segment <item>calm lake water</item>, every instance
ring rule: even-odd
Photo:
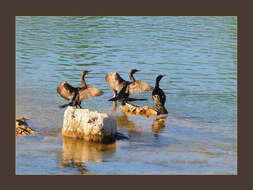
[[[237,168],[237,58],[237,22],[236,17],[16,17],[16,117],[27,117],[34,128],[45,134],[23,137],[16,137],[16,174],[22,174],[237,174]],[[109,145],[102,145],[86,143],[82,141],[62,138],[61,133],[64,110],[57,107],[68,102],[57,95],[56,88],[60,82],[66,81],[75,86],[81,86],[80,75],[83,70],[91,70],[86,79],[87,83],[104,91],[104,95],[81,102],[82,106],[89,109],[109,113],[117,120],[118,130],[130,138],[126,140],[119,140]],[[135,74],[135,78],[145,81],[154,86],[156,76],[160,74],[167,74],[160,82],[160,86],[164,91],[167,98],[166,107],[169,112],[168,116],[164,123],[160,123],[151,118],[123,114],[119,110],[113,111],[113,104],[107,100],[114,95],[105,81],[105,76],[108,72],[117,71],[125,80],[129,80],[128,73],[133,68],[142,70]],[[148,101],[137,101],[133,104],[154,106],[150,91],[132,96],[144,98]]]

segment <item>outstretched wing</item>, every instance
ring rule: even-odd
[[[103,92],[99,89],[91,86],[87,86],[87,88],[83,89],[82,88],[79,92],[79,98],[81,102],[83,99],[86,99],[98,96],[103,94]]]
[[[110,72],[106,75],[105,79],[108,84],[112,90],[120,90],[122,87],[123,89],[123,87],[126,82],[117,72]]]
[[[75,88],[70,85],[66,82],[62,82],[62,84],[61,82],[57,88],[57,91],[60,95],[62,98],[69,100],[74,96]]]
[[[151,85],[143,81],[139,80],[138,80],[134,82],[133,81],[130,85],[129,83],[128,89],[129,87],[129,94],[133,94],[140,93],[146,91],[152,90],[154,88]]]

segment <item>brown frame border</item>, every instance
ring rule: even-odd
[[[243,139],[249,139],[249,133],[243,132],[242,128],[250,129],[250,121],[246,122],[246,117],[249,116],[250,110],[245,111],[242,115],[242,108],[247,108],[249,103],[247,99],[252,95],[248,90],[243,92],[249,82],[250,70],[245,68],[247,61],[250,66],[250,60],[246,53],[252,49],[247,44],[252,34],[251,29],[250,4],[240,4],[234,1],[222,1],[215,0],[211,1],[195,0],[196,1],[179,0],[175,2],[157,0],[151,3],[143,0],[133,1],[135,2],[110,0],[110,1],[78,1],[73,2],[67,1],[60,1],[54,2],[49,0],[39,1],[26,0],[20,1],[17,0],[1,3],[1,35],[2,68],[1,72],[2,92],[8,93],[1,93],[4,109],[1,110],[1,114],[4,121],[2,128],[8,131],[8,135],[2,135],[2,150],[6,151],[1,158],[3,165],[1,170],[2,180],[2,184],[10,188],[14,187],[19,188],[44,188],[48,187],[65,188],[72,188],[77,185],[81,188],[85,188],[98,186],[102,188],[110,187],[123,188],[130,188],[130,186],[135,186],[143,188],[153,188],[157,189],[161,185],[165,188],[188,188],[194,184],[195,188],[209,188],[213,189],[217,187],[222,188],[238,188],[242,185],[246,186],[248,175],[246,168],[249,168],[250,162],[250,151],[249,144],[243,143]],[[35,16],[48,15],[52,16],[67,15],[72,16],[76,15],[125,16],[207,16],[238,16],[238,59],[240,63],[238,67],[238,176],[136,176],[36,176],[15,176],[15,133],[14,128],[15,110],[15,16],[27,16],[31,15]],[[239,47],[247,46],[242,51]],[[243,155],[244,151],[248,156]],[[98,177],[101,183],[97,182]]]

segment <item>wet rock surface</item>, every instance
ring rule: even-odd
[[[26,118],[22,117],[23,118],[17,118],[16,121],[16,136],[22,136],[34,134],[37,134],[38,132],[31,128],[28,123]]]
[[[120,111],[127,114],[137,115],[144,116],[150,118],[156,117],[160,114],[158,109],[155,108],[150,106],[139,106],[127,103],[124,104],[126,105],[120,105]]]

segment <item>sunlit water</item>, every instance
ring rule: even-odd
[[[237,126],[236,122],[237,66],[237,25],[236,17],[16,17],[16,117],[24,116],[29,119],[35,129],[45,134],[16,138],[16,174],[22,174],[237,174]],[[86,82],[104,91],[104,95],[81,102],[82,106],[89,109],[111,114],[117,121],[119,131],[128,136],[130,140],[120,140],[110,145],[102,145],[86,143],[71,139],[62,139],[61,132],[64,110],[57,107],[68,102],[55,93],[59,82],[66,81],[75,86],[81,86],[80,75],[83,70],[92,70],[87,77]],[[160,86],[164,91],[167,98],[166,107],[169,112],[168,117],[164,123],[160,123],[154,119],[130,115],[125,115],[118,110],[114,113],[112,102],[106,101],[114,95],[105,81],[105,75],[109,72],[114,71],[119,72],[124,79],[129,80],[128,73],[133,67],[142,71],[135,74],[136,79],[140,79],[154,85],[155,79],[158,74],[167,74],[160,82]],[[132,96],[146,98],[147,101],[134,102],[134,104],[153,106],[151,91]]]

